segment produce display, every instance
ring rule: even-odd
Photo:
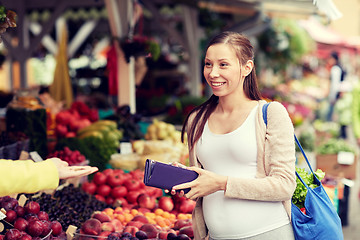
[[[171,196],[166,196],[161,189],[145,186],[143,183],[144,172],[139,169],[126,173],[120,169],[107,169],[95,174],[92,181],[84,183],[81,187],[87,193],[92,194],[98,199],[112,205],[112,207],[107,208],[102,211],[98,211],[88,220],[83,224],[78,235],[82,235],[109,236],[109,238],[122,238],[122,234],[127,233],[131,233],[132,237],[140,237],[136,235],[142,235],[141,239],[154,238],[154,236],[163,239],[172,234],[176,237],[185,234],[189,237],[193,237],[192,229],[191,214],[195,206],[195,201],[183,197]],[[120,232],[115,234],[109,235],[114,232]]]
[[[79,188],[74,186],[71,184],[67,186],[64,186],[60,189],[51,194],[42,193],[40,196],[34,195],[26,195],[30,200],[39,203],[41,210],[48,213],[50,220],[56,220],[60,222],[65,230],[70,225],[80,227],[82,223],[90,217],[94,211],[102,210],[111,206],[103,202],[98,200],[92,195],[88,194]]]
[[[71,225],[77,229],[73,235],[73,239],[83,239],[91,235],[94,239],[106,237],[110,239],[124,239],[128,237],[143,239],[189,239],[193,237],[191,214],[195,206],[195,201],[177,196],[165,195],[161,189],[145,186],[143,182],[144,172],[139,169],[129,172],[125,172],[120,169],[107,169],[96,173],[91,181],[85,182],[79,187],[69,184],[60,185],[56,191],[49,193],[23,194],[28,198],[24,207],[19,206],[17,199],[8,196],[0,198],[0,207],[6,211],[6,220],[9,224],[2,234],[5,240],[23,239],[22,235],[27,234],[25,240],[35,238],[43,238],[51,235],[51,239],[64,239],[68,236],[64,233]],[[50,232],[51,227],[55,228]]]
[[[62,225],[59,221],[50,219],[48,213],[42,210],[40,204],[34,201],[27,201],[25,205],[21,206],[17,199],[6,196],[0,198],[0,207],[4,210],[6,217],[4,220],[6,221],[6,226],[5,230],[1,236],[1,239],[10,240],[18,240],[16,239],[27,240],[44,238],[59,239],[66,239],[66,235],[63,229]]]
[[[86,162],[86,157],[77,150],[71,151],[68,147],[64,147],[64,149],[62,150],[55,151],[49,154],[47,157],[48,158],[56,157],[59,158],[64,161],[68,162],[69,166],[76,165],[84,165]]]
[[[7,217],[0,221],[6,227],[0,234],[0,240],[63,240],[96,240],[100,239],[119,240],[153,239],[186,240],[195,238],[192,227],[192,212],[195,207],[195,201],[175,195],[166,194],[163,190],[145,185],[143,181],[145,160],[152,159],[166,163],[179,162],[188,166],[188,144],[181,142],[181,132],[173,124],[154,118],[144,134],[140,131],[139,124],[141,116],[137,114],[131,114],[128,106],[119,107],[112,116],[100,120],[96,110],[90,108],[81,102],[74,102],[70,108],[56,113],[54,117],[53,131],[56,143],[45,158],[57,157],[73,165],[89,165],[98,167],[99,171],[75,183],[62,180],[57,190],[24,195],[28,201],[21,207],[19,199],[8,196],[0,198],[0,209]],[[306,151],[315,151],[321,154],[327,154],[340,151],[354,151],[345,142],[324,137],[320,145],[319,139],[320,133],[329,133],[330,138],[338,133],[338,128],[333,124],[316,121],[312,132],[301,131],[299,139]],[[290,103],[285,104],[296,127],[303,125],[304,119],[309,113],[307,108],[301,109]],[[292,198],[293,203],[305,212],[304,203],[307,190],[297,178],[297,186]],[[304,169],[296,167],[297,171],[305,182],[312,188],[318,187],[313,183],[313,176]],[[33,105],[27,100],[33,114],[38,114],[37,119],[42,118],[39,122],[44,123],[45,112],[37,113],[33,110],[44,110],[38,104]],[[324,177],[325,173],[319,168],[315,173],[320,182]],[[19,114],[17,109],[12,108],[9,112],[12,119]],[[35,144],[33,135],[24,131],[24,138],[32,137],[31,141]],[[129,151],[122,152],[122,146],[127,146]],[[12,136],[22,131],[11,131]],[[8,141],[8,137],[1,141]]]

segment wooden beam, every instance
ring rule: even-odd
[[[97,20],[89,20],[85,22],[80,28],[69,44],[68,53],[68,58],[72,58],[81,45],[88,37],[93,31],[97,25],[99,21]]]

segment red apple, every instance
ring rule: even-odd
[[[38,203],[34,201],[30,201],[26,203],[24,207],[25,208],[25,212],[27,213],[38,214],[40,210],[40,206],[39,203]]]
[[[14,209],[18,217],[23,217],[25,214],[25,210],[23,206],[18,205],[18,207],[17,205]]]
[[[43,211],[40,211],[37,215],[39,220],[49,220],[49,216],[47,212]]]
[[[6,216],[5,220],[10,223],[13,223],[17,217],[17,215],[15,211],[13,210],[7,210],[6,212]]]
[[[14,228],[15,228],[21,231],[26,231],[26,229],[28,225],[28,221],[25,219],[21,217],[20,217],[16,219],[14,223]]]
[[[53,236],[57,236],[61,234],[63,230],[62,227],[61,223],[59,221],[55,220],[54,219],[51,223],[52,234]]]
[[[115,198],[115,199],[119,198],[124,197],[127,195],[128,191],[126,187],[124,186],[116,186],[118,187],[114,187],[111,191],[111,196]]]
[[[34,220],[29,222],[27,227],[26,232],[33,237],[39,237],[42,233],[44,229],[44,225],[42,224],[41,220]]]
[[[25,219],[29,222],[39,220],[36,214],[27,214],[26,216],[25,214]]]
[[[164,196],[159,199],[158,204],[159,208],[160,208],[165,211],[170,212],[174,209],[174,203],[172,199],[173,198],[167,197]]]
[[[47,236],[50,232],[52,230],[51,227],[51,222],[46,220],[40,220],[41,224],[42,224],[42,228],[43,228],[42,232],[40,236],[43,237]]]
[[[98,186],[102,185],[106,183],[107,176],[101,172],[97,172],[94,174],[93,181],[97,186]]]
[[[91,194],[91,195],[95,194],[97,186],[94,182],[84,182],[81,186],[82,189],[87,193]]]
[[[20,238],[21,236],[21,232],[17,229],[12,229],[8,230],[5,234],[4,239],[7,240],[16,240]]]
[[[32,240],[33,239],[29,234],[25,233],[26,234],[22,234],[20,238],[17,240]]]

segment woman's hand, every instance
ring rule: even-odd
[[[179,195],[184,196],[190,199],[194,200],[200,197],[206,196],[219,190],[226,190],[227,176],[222,176],[206,170],[196,167],[187,167],[187,169],[195,171],[199,174],[198,178],[190,182],[181,184],[174,186],[171,190],[171,194],[175,194],[177,190],[188,188],[192,189],[186,194],[182,191],[180,191]]]

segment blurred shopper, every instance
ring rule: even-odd
[[[60,178],[61,179],[68,179],[70,178],[86,176],[99,170],[95,167],[85,166],[69,166],[67,162],[63,161],[58,158],[51,158],[41,162],[35,162],[32,160],[12,160],[0,159],[0,196],[22,193],[34,193],[43,190],[50,190],[58,188]]]
[[[328,99],[329,103],[329,107],[327,115],[327,121],[332,121],[333,119],[333,113],[335,104],[338,99],[339,99],[340,95],[340,87],[341,83],[345,78],[346,73],[342,67],[341,67],[339,59],[339,56],[337,52],[333,52],[330,54],[329,63],[331,67],[330,70],[330,85]]]
[[[340,137],[344,139],[348,138],[347,133],[347,127],[351,124],[352,120],[352,112],[351,108],[352,102],[352,96],[351,92],[341,92],[339,98],[336,102],[334,107],[334,111],[337,116],[337,122],[339,123],[340,127]]]
[[[290,240],[294,238],[290,217],[291,209],[291,199],[296,186],[294,129],[290,118],[284,106],[278,102],[272,102],[269,106],[267,114],[267,127],[264,122],[262,108],[266,101],[262,100],[259,90],[255,72],[253,47],[248,39],[239,33],[229,32],[223,32],[211,40],[207,48],[203,73],[207,83],[211,87],[213,94],[208,100],[189,113],[183,128],[183,139],[186,129],[188,138],[190,168],[198,173],[199,177],[193,181],[175,186],[170,193],[175,194],[176,189],[192,188],[185,196],[196,201],[196,206],[193,213],[193,223],[195,239],[252,239],[265,239]],[[185,192],[181,191],[180,196]]]

